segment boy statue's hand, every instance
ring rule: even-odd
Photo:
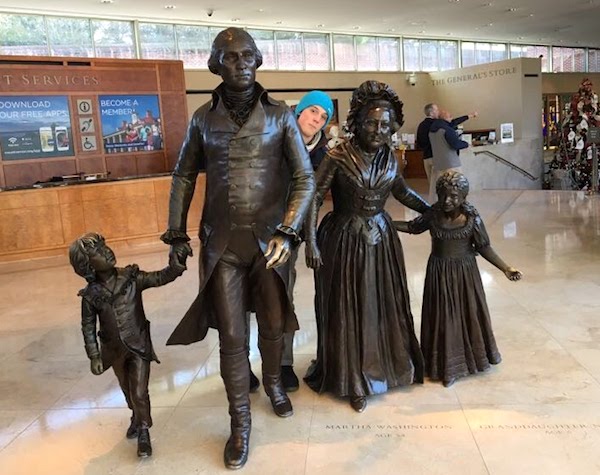
[[[95,357],[97,358],[92,358],[90,362],[90,366],[91,372],[95,375],[99,375],[103,373],[104,371],[102,360],[100,357]]]

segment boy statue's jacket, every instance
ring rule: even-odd
[[[101,356],[105,370],[109,368],[114,360],[125,350],[135,353],[145,360],[159,362],[153,348],[150,336],[150,323],[146,318],[142,302],[141,292],[150,287],[156,287],[164,285],[174,280],[184,271],[169,266],[160,271],[150,272],[140,271],[136,264],[121,268],[115,268],[118,276],[114,291],[97,282],[92,282],[77,294],[82,297],[82,331],[87,355],[90,359]],[[97,333],[100,339],[101,351],[99,348],[96,336],[96,318],[98,318],[100,331]]]

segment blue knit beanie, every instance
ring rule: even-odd
[[[329,123],[332,118],[334,110],[334,106],[330,97],[322,91],[318,90],[313,90],[302,97],[295,109],[296,118],[308,107],[316,105],[321,107],[325,110],[327,117],[324,127]]]

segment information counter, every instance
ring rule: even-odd
[[[111,243],[136,244],[158,242],[158,238],[167,228],[169,196],[172,176],[166,175],[148,178],[57,186],[35,189],[0,191],[0,262],[66,255],[71,242],[85,232],[99,232]],[[199,174],[195,195],[188,216],[188,232],[191,237],[197,235],[205,190],[205,174]]]

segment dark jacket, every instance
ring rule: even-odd
[[[420,123],[417,130],[416,143],[418,149],[424,151],[424,159],[431,158],[433,155],[430,141],[429,136],[430,129],[434,121],[439,119],[427,117]],[[454,119],[449,124],[454,128],[469,119],[468,114]]]
[[[204,299],[205,286],[228,244],[230,234],[237,229],[251,229],[262,251],[265,252],[269,241],[275,233],[283,233],[296,240],[315,189],[313,173],[308,154],[292,112],[287,106],[270,98],[265,90],[257,83],[261,95],[248,120],[241,128],[230,117],[221,97],[223,84],[213,92],[213,99],[195,112],[189,125],[187,135],[173,174],[169,210],[169,229],[162,237],[163,241],[170,244],[179,239],[189,239],[186,233],[186,220],[199,171],[206,169],[206,192],[200,230],[201,241],[198,296],[166,344],[188,344],[204,339],[209,326],[217,328],[209,299]],[[292,305],[289,301],[286,329],[293,330],[297,325]],[[287,288],[289,276],[289,263],[275,269]]]
[[[114,360],[124,350],[134,353],[148,361],[159,361],[154,352],[150,336],[150,323],[146,318],[142,302],[141,292],[147,288],[162,286],[176,279],[183,271],[170,266],[160,271],[152,272],[140,271],[137,265],[131,265],[124,268],[116,268],[117,280],[114,292],[97,282],[92,282],[78,294],[82,297],[82,330],[86,352],[90,359],[101,356],[105,370],[109,368]],[[99,322],[100,349],[96,337],[96,322],[97,318]]]
[[[316,171],[320,164],[323,160],[327,152],[328,148],[327,143],[328,145],[328,140],[325,133],[322,132],[318,143],[309,153],[310,160],[314,171]]]

